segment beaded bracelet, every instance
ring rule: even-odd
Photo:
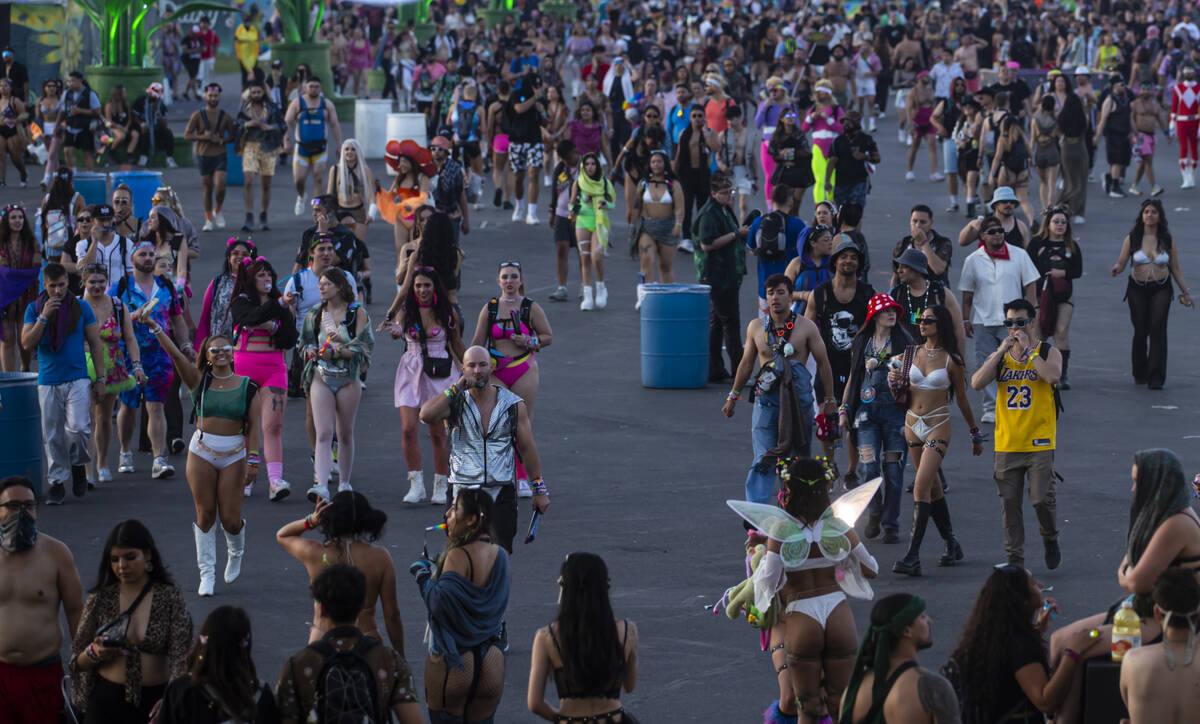
[[[727,396],[727,400],[732,401],[740,401],[742,398],[741,394],[735,390],[731,390]]]
[[[452,398],[457,395],[459,391],[456,384],[452,384],[442,393],[448,398]]]
[[[535,495],[544,496],[548,496],[547,488],[541,477],[539,477],[530,482],[530,488]]]
[[[983,435],[978,427],[972,427],[969,431],[970,436],[973,443],[983,443]]]
[[[838,406],[837,412],[840,415],[844,413],[849,414],[849,406],[846,404],[842,404]]]
[[[313,530],[312,514],[308,514],[303,520],[305,530]]]

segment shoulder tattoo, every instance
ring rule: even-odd
[[[933,672],[922,668],[918,670],[917,689],[920,703],[936,724],[959,724],[960,720],[959,705],[953,689],[947,680]]]

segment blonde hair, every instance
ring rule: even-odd
[[[353,138],[344,140],[341,147],[342,153],[337,164],[337,203],[344,208],[358,205],[350,198],[350,193],[357,189],[361,197],[365,199],[369,192],[367,188],[366,163],[361,147],[357,141]],[[348,147],[353,149],[356,154],[356,167],[351,171],[346,162],[345,151]]]

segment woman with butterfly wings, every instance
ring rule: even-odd
[[[773,631],[771,653],[783,648],[786,661],[777,671],[787,670],[802,722],[818,722],[827,712],[838,712],[839,701],[851,675],[857,647],[857,632],[846,594],[865,599],[874,597],[867,579],[876,577],[878,564],[858,538],[853,525],[879,487],[880,478],[864,484],[830,504],[829,491],[834,472],[823,459],[795,458],[779,462],[782,507],[732,500],[726,503],[765,536],[768,551],[754,574],[755,607],[765,613],[774,606],[784,622],[783,640]]]

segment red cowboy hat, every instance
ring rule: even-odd
[[[403,141],[390,140],[387,144],[385,150],[385,161],[394,171],[398,171],[399,159],[402,155],[408,157],[412,163],[428,176],[432,176],[436,170],[430,150],[420,146],[410,138]]]

